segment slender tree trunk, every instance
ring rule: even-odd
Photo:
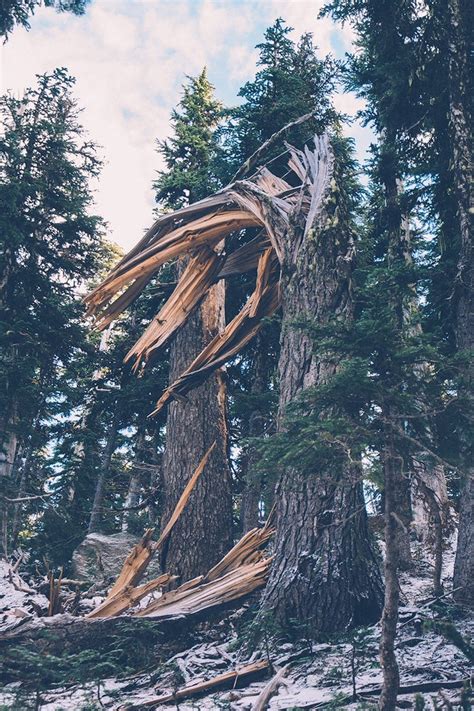
[[[140,491],[140,474],[135,469],[131,476],[128,490],[125,502],[125,506],[126,510],[124,511],[122,519],[121,530],[125,533],[129,531],[129,527],[131,515],[131,509],[137,505],[139,501]]]
[[[395,651],[395,642],[398,619],[399,601],[399,587],[398,570],[400,563],[400,538],[398,531],[402,525],[398,513],[400,506],[400,482],[403,477],[403,464],[391,431],[387,438],[386,450],[384,454],[385,504],[385,560],[384,564],[385,582],[385,596],[382,620],[382,631],[380,645],[380,658],[383,671],[383,684],[382,693],[379,700],[379,710],[384,711],[395,711],[399,685],[399,671]],[[385,413],[388,418],[391,414]]]
[[[449,133],[460,244],[456,284],[457,290],[456,337],[458,351],[471,353],[470,363],[463,374],[463,388],[469,404],[471,417],[474,410],[473,386],[474,382],[474,360],[472,356],[474,345],[474,281],[472,220],[474,211],[472,192],[473,171],[472,162],[472,122],[471,109],[472,93],[468,47],[472,33],[472,9],[468,3],[462,0],[447,0],[449,63]],[[464,472],[464,481],[461,494],[459,521],[458,543],[454,573],[454,588],[460,588],[454,595],[458,602],[474,607],[474,476],[472,442],[472,434],[465,430],[461,435],[461,456]]]
[[[8,556],[9,528],[9,507],[6,498],[11,492],[11,476],[17,452],[18,444],[18,436],[16,430],[18,416],[16,399],[13,394],[9,404],[7,401],[3,415],[0,419],[0,491],[1,507],[0,511],[1,521],[1,527],[0,554],[7,558]]]
[[[410,233],[408,216],[400,209],[400,183],[398,173],[398,160],[395,152],[396,138],[392,132],[386,132],[384,136],[385,143],[381,150],[386,152],[383,179],[386,204],[385,212],[388,225],[388,250],[387,261],[389,267],[398,268],[405,266],[411,261]],[[412,564],[410,540],[410,530],[412,522],[412,472],[409,467],[411,460],[404,451],[402,443],[397,441],[398,453],[401,464],[400,476],[397,476],[396,509],[399,525],[393,529],[398,548],[398,567],[403,570],[408,570]],[[396,291],[389,297],[394,327],[401,343],[407,331],[407,314],[413,305],[412,297]],[[398,422],[397,414],[391,408],[387,409],[394,424]],[[399,380],[399,387],[403,386],[401,374]],[[395,453],[389,453],[390,458]]]
[[[135,461],[133,465],[127,495],[125,501],[125,510],[123,514],[121,528],[122,532],[128,532],[129,528],[130,519],[132,512],[130,509],[136,506],[139,502],[141,483],[141,463],[144,461],[146,449],[145,433],[144,429],[137,433],[137,441],[135,455]]]
[[[16,498],[21,498],[25,496],[27,489],[26,489],[31,462],[31,447],[29,449],[19,474],[18,489],[17,487]],[[11,531],[11,539],[13,548],[16,548],[19,533],[21,529],[23,505],[20,501],[14,504],[13,511]]]
[[[103,503],[107,476],[110,470],[111,459],[116,447],[116,443],[120,420],[120,415],[117,407],[108,431],[105,446],[102,453],[99,471],[89,523],[88,528],[88,534],[100,532],[101,528]]]
[[[185,402],[172,402],[169,407],[166,429],[166,446],[163,458],[163,481],[165,496],[163,523],[167,522],[185,486],[207,449],[216,441],[217,445],[184,510],[173,530],[162,555],[162,565],[166,571],[187,580],[205,572],[217,562],[230,547],[232,542],[232,515],[231,476],[228,460],[226,388],[222,371],[218,371],[203,384],[190,393]],[[176,335],[170,349],[170,381],[178,377],[214,336],[221,331],[225,322],[224,305],[225,285],[221,282],[211,288],[205,300]]]
[[[285,469],[276,490],[276,535],[274,560],[262,603],[264,610],[271,611],[276,622],[288,630],[296,622],[311,637],[342,630],[379,619],[383,596],[380,572],[367,524],[367,516],[363,496],[360,466],[348,457],[342,463],[308,473],[299,470],[295,467]],[[284,416],[287,405],[308,388],[325,384],[338,370],[338,364],[329,358],[315,356],[313,339],[293,322],[304,318],[323,326],[334,317],[343,324],[353,318],[350,284],[354,251],[350,229],[339,226],[337,232],[327,226],[331,224],[324,209],[322,214],[317,214],[311,229],[302,234],[301,220],[295,215],[292,228],[284,237],[284,260],[281,279],[282,299],[282,332],[279,364],[280,392],[278,430],[284,431]],[[325,199],[328,204],[334,201],[332,193]]]

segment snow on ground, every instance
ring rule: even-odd
[[[48,609],[48,600],[45,595],[39,593],[20,577],[11,565],[4,560],[0,560],[0,627],[1,631],[6,631],[6,629],[16,626],[20,621],[38,614],[39,613],[45,614]]]
[[[287,709],[343,708],[352,709],[371,708],[377,697],[369,693],[380,687],[382,678],[378,657],[379,624],[340,641],[329,643],[313,644],[311,648],[286,644],[270,650],[270,660],[276,670],[288,664],[287,673],[266,707],[271,711]],[[466,655],[445,636],[429,628],[429,620],[452,617],[457,630],[466,641],[474,639],[474,616],[454,607],[448,596],[435,607],[430,604],[432,563],[421,547],[415,547],[415,571],[401,575],[402,601],[397,649],[402,687],[420,683],[453,682],[469,678],[473,671]],[[109,679],[98,683],[43,693],[41,709],[45,711],[92,709],[124,709],[131,704],[135,706],[163,693],[169,693],[191,681],[204,680],[246,664],[249,660],[235,638],[202,643],[176,655],[158,669],[126,679]],[[214,692],[205,697],[183,700],[179,704],[180,711],[227,709],[234,711],[251,711],[260,693],[268,682],[269,677],[245,687]],[[440,692],[436,690],[423,693],[425,709],[460,708],[461,688],[448,688]],[[453,542],[445,556],[443,575],[446,591],[452,586]],[[9,685],[0,692],[0,703],[16,709],[21,707],[11,705],[18,691],[18,685]],[[399,699],[400,708],[414,708],[415,693],[401,693]],[[164,709],[178,708],[174,703],[160,705]],[[252,659],[266,656],[262,649]],[[353,701],[354,684],[357,700]]]

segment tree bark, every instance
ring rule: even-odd
[[[245,453],[242,468],[242,474],[244,482],[241,504],[241,518],[242,532],[246,533],[260,524],[259,508],[265,485],[263,477],[255,474],[255,467],[258,461],[258,454],[251,445]],[[261,332],[256,338],[255,348],[256,352],[251,368],[251,384],[250,391],[253,396],[262,396],[268,390],[269,384],[268,359],[268,344]],[[260,408],[256,407],[250,414],[248,421],[247,437],[257,437],[262,435],[265,429],[265,419],[264,414]]]
[[[397,444],[392,433],[388,432],[386,447],[383,455],[385,488],[385,558],[384,563],[385,595],[381,629],[380,652],[380,659],[383,672],[383,684],[378,706],[381,711],[395,711],[399,686],[399,670],[395,652],[395,645],[399,608],[399,583],[398,572],[400,565],[401,537],[398,530],[405,525],[400,516],[402,491],[400,484],[403,478],[403,459],[397,451]],[[390,420],[390,412],[385,412],[386,417]]]
[[[457,297],[456,332],[457,350],[472,355],[463,375],[463,389],[472,415],[474,407],[473,388],[474,381],[472,352],[474,347],[474,283],[472,217],[473,213],[472,186],[473,175],[472,162],[472,132],[470,69],[468,48],[472,30],[472,13],[468,3],[461,0],[448,0],[447,7],[448,20],[449,121],[449,135],[460,244],[456,283]],[[468,431],[462,431],[461,436],[461,456],[464,472],[464,478],[460,504],[458,542],[454,572],[454,587],[459,588],[454,597],[458,602],[474,607],[474,475],[472,451],[472,437]]]
[[[165,500],[163,523],[167,522],[188,480],[213,442],[217,443],[187,505],[163,549],[162,560],[163,570],[187,580],[204,573],[219,561],[232,544],[232,512],[231,475],[228,460],[226,388],[222,371],[218,371],[202,385],[191,392],[185,402],[173,401],[169,407],[166,429],[166,446],[163,458],[163,480]],[[214,336],[222,330],[225,323],[224,304],[225,295],[224,284],[220,282],[211,288],[205,300],[176,335],[170,349],[170,382],[178,377]]]
[[[383,596],[380,572],[367,524],[367,516],[363,496],[360,465],[348,458],[341,464],[306,473],[293,467],[284,470],[276,490],[276,536],[274,560],[262,603],[264,610],[271,610],[277,623],[288,630],[293,624],[304,625],[306,634],[312,637],[379,620]],[[284,252],[281,281],[282,297],[282,332],[279,364],[280,390],[278,430],[284,431],[284,416],[287,405],[308,388],[323,385],[338,371],[339,365],[333,359],[315,355],[313,341],[309,334],[294,325],[296,319],[308,318],[313,323],[325,326],[333,317],[346,324],[354,317],[350,286],[354,250],[350,228],[333,229],[324,207],[321,214],[317,214],[310,229],[303,232],[300,216],[295,215],[292,228],[283,236]],[[320,200],[329,202],[336,197],[331,193]]]
[[[8,559],[9,527],[9,510],[8,503],[5,497],[10,493],[11,483],[11,476],[17,452],[18,444],[18,437],[16,429],[18,418],[18,409],[17,402],[14,392],[5,406],[4,412],[0,418],[0,485],[1,507],[0,511],[1,519],[1,527],[0,554]]]

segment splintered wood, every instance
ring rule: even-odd
[[[253,592],[265,584],[271,562],[271,557],[265,557],[260,549],[273,535],[274,529],[268,525],[261,529],[254,529],[245,534],[224,558],[204,576],[200,576],[184,583],[175,589],[165,593],[142,609],[135,612],[136,616],[154,618],[187,615],[193,615],[213,607],[231,602]],[[126,574],[132,560],[140,558],[140,543],[128,557],[124,568],[112,590],[119,590],[114,595],[110,594],[102,604],[87,616],[91,618],[116,616],[133,607],[149,593],[159,589],[176,578],[165,574],[137,588],[122,582],[130,577]]]
[[[164,574],[140,587],[136,587],[143,576],[153,555],[163,544],[169,536],[173,527],[184,509],[195,486],[205,467],[210,456],[216,445],[215,440],[201,460],[198,466],[186,485],[170,518],[157,541],[152,541],[153,529],[147,529],[141,541],[134,547],[127,557],[120,573],[104,602],[97,608],[88,614],[88,618],[115,616],[132,607],[153,591],[158,590],[177,578]]]
[[[283,258],[283,238],[295,209],[306,216],[306,230],[313,221],[320,199],[318,192],[320,181],[315,179],[322,169],[329,169],[329,140],[327,135],[315,138],[315,149],[298,150],[288,146],[290,172],[300,184],[296,187],[262,167],[248,180],[236,180],[220,191],[192,205],[160,217],[136,246],[123,258],[102,283],[85,298],[89,313],[95,317],[98,328],[103,329],[121,314],[139,295],[166,262],[185,255],[191,258],[168,300],[127,355],[125,360],[134,362],[134,369],[138,370],[162,347],[198,306],[214,282],[241,273],[256,270],[256,288],[243,308],[225,328],[197,357],[180,377],[166,389],[152,414],[156,414],[172,398],[180,399],[206,379],[208,375],[234,356],[256,335],[264,319],[272,315],[280,306],[279,273]],[[228,235],[238,232],[242,234],[237,248],[230,253]],[[261,151],[251,158],[247,168],[259,159]],[[295,121],[294,125],[310,119],[311,113]]]
[[[165,593],[134,614],[141,617],[159,617],[181,615],[192,615],[212,607],[230,602],[250,593],[264,585],[268,574],[271,558],[265,557],[261,550],[274,533],[270,519],[263,528],[250,530],[239,541],[207,574],[187,581],[175,589]],[[153,555],[163,544],[170,534],[174,525],[182,513],[199,478],[203,472],[216,443],[215,441],[207,451],[193,474],[190,478],[167,524],[156,542],[152,541],[153,529],[148,529],[141,540],[130,552],[117,579],[104,602],[86,616],[90,619],[117,616],[131,609],[152,592],[160,591],[177,578],[164,573],[158,577],[142,585],[138,585]]]

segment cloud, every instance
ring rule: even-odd
[[[257,54],[253,47],[262,37],[265,28],[279,16],[283,16],[299,35],[311,30],[322,52],[340,50],[340,46],[350,48],[351,36],[347,29],[337,31],[338,48],[334,42],[334,26],[328,19],[316,20],[322,2],[314,0],[263,0],[256,2],[241,0],[93,0],[83,17],[55,13],[51,8],[41,8],[32,19],[30,33],[18,27],[2,50],[2,89],[20,93],[34,82],[34,74],[49,71],[58,66],[66,66],[77,80],[75,93],[83,109],[83,123],[93,140],[100,144],[105,165],[97,191],[97,211],[109,222],[111,238],[127,249],[132,246],[152,220],[153,196],[151,184],[160,165],[155,140],[169,135],[169,113],[179,99],[182,84],[186,74],[196,74],[206,64],[218,97],[229,104],[236,102],[236,94],[241,84],[253,76]]]

